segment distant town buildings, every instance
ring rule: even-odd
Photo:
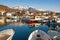
[[[44,20],[42,21],[46,20],[45,21],[49,19],[51,20],[55,18],[59,18],[60,18],[60,13],[53,12],[43,11],[36,11],[38,12],[33,11],[33,12],[26,10],[22,10],[18,11],[14,11],[10,12],[4,11],[0,11],[0,22],[6,23],[4,22],[8,23],[13,22],[17,22],[20,21],[24,18],[26,18],[36,20]],[[59,19],[59,20],[60,20],[60,19]]]

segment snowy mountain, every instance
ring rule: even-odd
[[[12,8],[14,9],[25,10],[27,10],[31,12],[36,12],[41,11],[48,12],[52,12],[48,10],[47,11],[43,9],[39,9],[27,6],[16,6]]]
[[[28,6],[16,6],[14,7],[13,8],[13,9],[17,9],[21,10],[28,9]]]

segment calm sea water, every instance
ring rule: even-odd
[[[11,24],[8,25],[1,28],[0,27],[0,31],[7,29],[15,28],[13,29],[15,29],[15,33],[13,37],[13,40],[28,40],[28,38],[32,31],[33,32],[35,30],[42,30],[46,32],[50,29],[49,28],[48,26],[43,26],[35,27],[31,27],[26,25],[22,26],[18,26]],[[58,31],[60,31],[59,29]]]

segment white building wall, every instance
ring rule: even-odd
[[[7,13],[6,16],[12,16],[12,13]]]
[[[40,20],[43,19],[39,17],[41,16],[35,16],[35,20]]]
[[[5,11],[3,11],[2,14],[3,15]]]
[[[0,19],[0,22],[4,23],[5,22],[4,19]]]

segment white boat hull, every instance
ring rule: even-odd
[[[60,40],[60,32],[53,30],[49,30],[48,33],[51,37],[53,40]],[[58,39],[58,37],[59,37],[59,38]]]
[[[1,38],[3,34],[4,35],[11,35],[5,40],[12,40],[12,38],[14,34],[14,30],[12,29],[8,29],[6,30],[0,31],[0,36]],[[1,34],[2,34],[2,35],[1,35]]]
[[[43,31],[39,30],[36,30],[32,32],[29,37],[28,40],[51,40],[50,36]]]

